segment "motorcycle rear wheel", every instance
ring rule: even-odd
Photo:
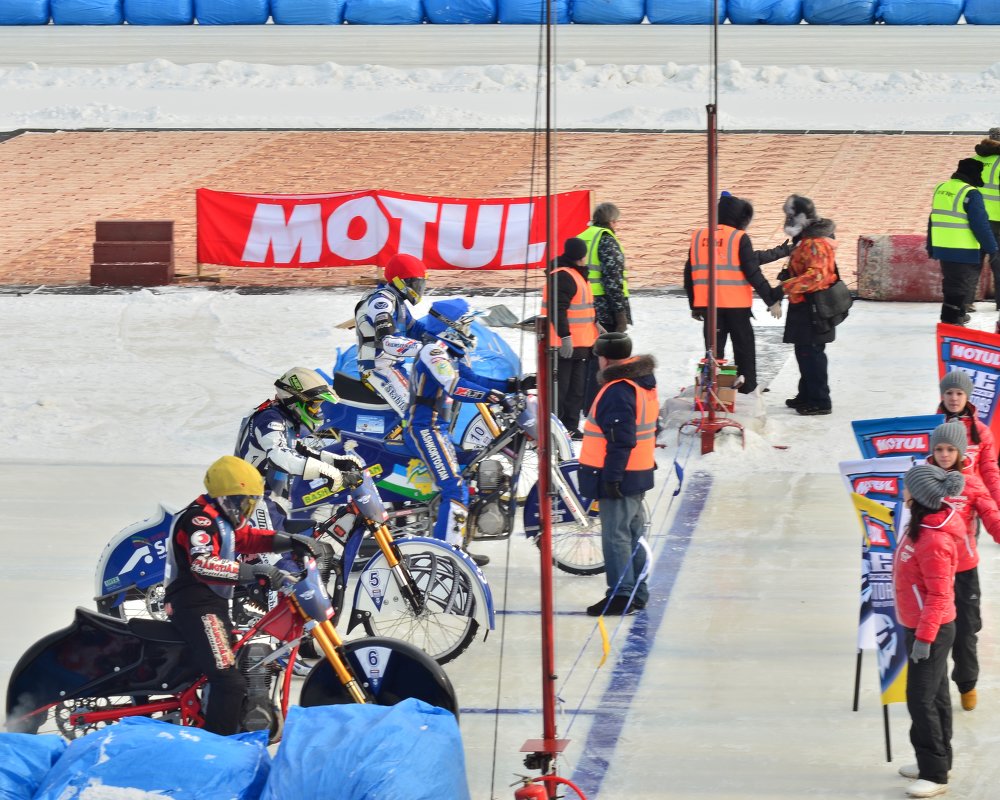
[[[118,720],[81,725],[72,725],[70,718],[72,713],[80,711],[89,711],[135,705],[136,699],[128,696],[105,697],[76,698],[64,701],[53,706],[47,712],[38,714],[21,722],[16,728],[16,732],[34,734],[57,734],[68,740],[73,740],[113,724]],[[176,715],[166,714],[159,714],[151,717],[168,721],[176,721]]]
[[[165,601],[165,585],[161,582],[152,585],[144,589],[132,588],[128,590],[124,600],[117,606],[113,605],[110,599],[98,600],[97,607],[98,612],[125,620],[136,617],[149,619],[166,620],[167,616],[164,609]]]
[[[383,604],[377,613],[373,613],[367,622],[375,636],[400,639],[413,645],[441,664],[448,663],[466,650],[474,639],[479,627],[476,618],[476,599],[472,584],[475,579],[467,565],[457,557],[450,556],[444,551],[435,549],[403,552],[402,559],[418,588],[424,606],[417,612],[406,602]],[[379,553],[371,563],[372,568],[386,568],[385,556]]]

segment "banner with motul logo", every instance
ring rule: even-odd
[[[940,414],[865,420],[854,420],[851,424],[861,453],[864,458],[881,458],[895,456],[911,456],[918,459],[926,457],[930,451],[930,434],[937,426],[945,421],[944,415]]]
[[[998,410],[998,379],[1000,375],[1000,335],[957,326],[939,323],[937,327],[937,347],[939,380],[949,371],[964,370],[972,380],[973,392],[969,400],[977,409],[979,419],[989,426],[995,437],[1000,436],[1000,414]]]
[[[285,268],[307,268],[373,265],[384,266],[392,255],[404,252],[422,260],[430,270],[512,270],[545,266],[546,198],[465,199],[422,196],[382,190],[370,190],[302,195],[252,194],[197,190],[197,250],[199,263],[238,267]],[[552,196],[554,257],[561,251],[563,241],[582,232],[589,222],[589,191],[573,191]]]

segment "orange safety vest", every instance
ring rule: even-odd
[[[596,323],[592,290],[588,281],[574,269],[563,267],[552,270],[552,274],[563,272],[570,274],[576,286],[576,290],[567,309],[567,316],[570,332],[570,338],[575,348],[591,348],[599,335]],[[550,346],[558,347],[563,340],[557,333],[554,325],[550,324]],[[547,295],[548,289],[547,284],[544,289],[541,312],[543,316],[548,316],[547,307]]]
[[[715,257],[716,265],[716,299],[718,308],[748,308],[752,306],[753,290],[743,275],[739,259],[739,244],[746,232],[726,225],[719,225],[716,231]],[[708,258],[708,228],[699,228],[691,235],[690,258],[693,289],[693,307],[698,308],[708,307]]]
[[[625,469],[629,471],[651,470],[655,468],[655,446],[656,428],[659,411],[657,394],[655,388],[645,389],[633,381],[623,378],[608,383],[599,391],[584,422],[582,447],[579,457],[579,464],[600,469],[604,465],[607,449],[607,443],[602,430],[594,418],[594,412],[605,391],[616,383],[624,381],[633,387],[636,393],[636,444],[630,454]],[[633,358],[627,361],[637,360]]]

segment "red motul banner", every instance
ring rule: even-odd
[[[201,189],[197,190],[198,263],[239,267],[302,268],[384,265],[393,254],[406,253],[421,259],[429,269],[467,269],[500,270],[544,267],[545,255],[545,198],[470,199],[430,197],[380,190],[370,190],[309,195],[279,195],[232,193]],[[553,195],[554,256],[561,251],[563,241],[585,230],[589,217],[589,191],[577,191]]]

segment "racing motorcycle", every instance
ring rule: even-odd
[[[392,636],[415,645],[443,665],[466,650],[481,627],[491,631],[495,624],[493,597],[487,580],[475,562],[464,552],[434,538],[419,536],[393,537],[387,526],[389,516],[371,475],[365,469],[360,483],[334,495],[323,479],[297,482],[292,497],[306,498],[283,525],[286,532],[308,532],[333,545],[340,555],[334,565],[332,590],[336,622],[346,605],[347,577],[352,575],[363,542],[370,536],[378,548],[364,563],[354,586],[347,633],[360,626],[368,636]],[[163,620],[163,582],[170,525],[177,511],[161,505],[153,518],[124,529],[104,547],[96,572],[96,600],[98,611],[124,619],[137,616]],[[268,602],[252,598],[247,602],[234,601],[233,617],[237,625],[248,624],[265,612]],[[313,531],[315,518],[327,518]]]
[[[523,498],[523,525],[526,536],[536,541],[540,530],[537,482],[524,491],[524,468],[537,437],[537,398],[529,395],[515,395],[511,409],[476,403],[477,413],[469,419],[457,414],[455,419],[462,420],[451,433],[470,496],[467,525],[468,540],[504,539],[513,532],[519,504]],[[428,531],[436,517],[438,493],[431,474],[422,460],[414,455],[401,436],[388,436],[401,422],[391,407],[359,380],[343,372],[335,372],[333,384],[340,401],[324,404],[324,428],[363,458],[389,508],[390,525],[395,533]],[[579,494],[577,476],[578,468],[569,434],[555,415],[551,417],[554,453],[559,462],[552,479],[557,493],[553,514],[553,562],[561,569],[574,575],[602,574],[604,566],[596,504],[589,502]],[[325,500],[322,493],[297,493],[293,486],[292,503],[301,509]]]
[[[129,716],[149,716],[186,726],[203,726],[207,678],[190,662],[188,647],[170,622],[136,617],[125,620],[78,607],[72,624],[37,641],[17,662],[7,688],[6,714],[8,731],[27,733],[57,732],[70,740]],[[297,701],[304,706],[361,703],[392,705],[411,696],[458,714],[457,697],[444,669],[418,648],[396,639],[377,637],[344,642],[333,625],[334,608],[313,558],[304,558],[299,578],[290,577],[278,591],[279,601],[247,631],[241,633],[234,647],[238,668],[246,675],[250,698],[242,723],[246,730],[269,730],[271,740],[277,742],[292,694],[292,672],[301,641],[313,639],[324,657],[308,674]],[[284,645],[277,649],[269,636]]]

